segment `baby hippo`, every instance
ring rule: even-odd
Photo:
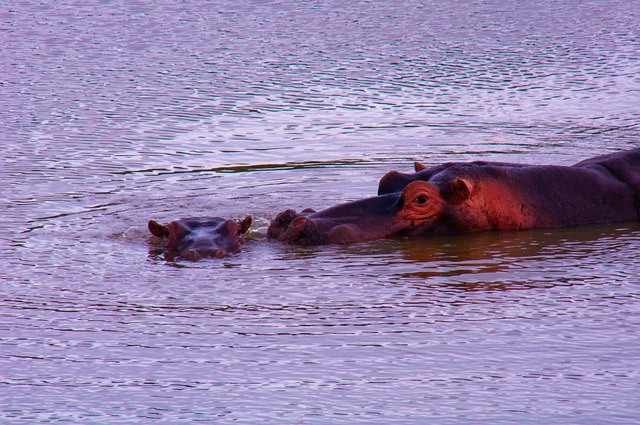
[[[162,225],[153,220],[149,221],[148,226],[149,230],[153,235],[162,239],[162,243],[165,249],[165,256],[170,259],[183,258],[193,261],[209,257],[221,258],[230,253],[235,253],[239,251],[243,241],[242,235],[248,231],[252,218],[248,216],[241,221],[235,221],[217,217],[205,217],[187,218],[173,221],[166,225]]]

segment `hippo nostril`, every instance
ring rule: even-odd
[[[294,210],[289,209],[277,215],[274,221],[279,226],[284,227],[288,225],[297,214]]]
[[[291,222],[290,226],[294,227],[295,228],[299,228],[305,225],[308,221],[308,219],[304,217],[298,217]]]
[[[185,252],[184,256],[187,260],[194,261],[198,261],[200,258],[200,256],[196,251],[192,250],[187,250],[189,251]]]

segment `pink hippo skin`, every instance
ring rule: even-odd
[[[299,214],[291,209],[279,214],[269,226],[268,236],[287,243],[312,245],[331,243],[346,243],[405,235],[414,235],[491,230],[512,230],[557,227],[638,219],[640,215],[640,148],[584,160],[572,166],[530,165],[487,162],[453,163],[430,167],[415,163],[416,173],[389,172],[381,179],[377,196],[335,206],[319,212],[306,210]]]
[[[200,258],[213,257],[220,258],[230,253],[235,253],[239,251],[243,241],[242,235],[247,232],[251,224],[251,217],[247,216],[244,220],[238,222],[217,217],[186,218],[171,222],[166,225],[162,225],[153,220],[149,221],[148,226],[149,230],[153,235],[162,239],[162,243],[165,249],[165,257],[169,259],[176,259],[183,258],[197,262]]]

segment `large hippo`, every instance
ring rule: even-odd
[[[220,258],[229,253],[238,252],[243,242],[242,235],[248,231],[252,220],[248,215],[243,221],[235,221],[217,217],[205,217],[187,218],[173,221],[166,225],[162,225],[153,220],[148,221],[148,229],[153,235],[162,239],[162,243],[165,249],[165,256],[171,259],[184,258],[194,261],[207,257],[213,257]]]
[[[511,230],[554,227],[638,219],[640,215],[640,148],[584,160],[572,166],[532,165],[486,162],[450,163],[433,167],[426,167],[416,162],[416,173],[389,172],[380,180],[378,196],[338,205],[319,212],[306,210],[299,214],[291,209],[281,213],[270,224],[268,236],[288,243],[307,244],[345,243],[404,235],[463,232],[497,229]]]

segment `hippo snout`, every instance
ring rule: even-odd
[[[308,209],[299,214],[292,210],[287,210],[277,215],[269,227],[268,236],[286,243],[305,245],[314,245],[338,243],[343,244],[387,237],[395,232],[398,226],[395,220],[400,206],[399,200],[400,194],[388,194],[345,203],[318,212]]]
[[[321,220],[315,219],[305,215],[296,213],[292,210],[287,210],[276,217],[268,228],[268,238],[280,239],[281,242],[305,245],[315,245],[329,243],[328,239],[329,225]]]
[[[289,209],[285,211],[280,213],[273,219],[268,228],[267,235],[269,238],[276,239],[280,239],[286,232],[288,228],[291,223],[298,215],[294,210]]]

